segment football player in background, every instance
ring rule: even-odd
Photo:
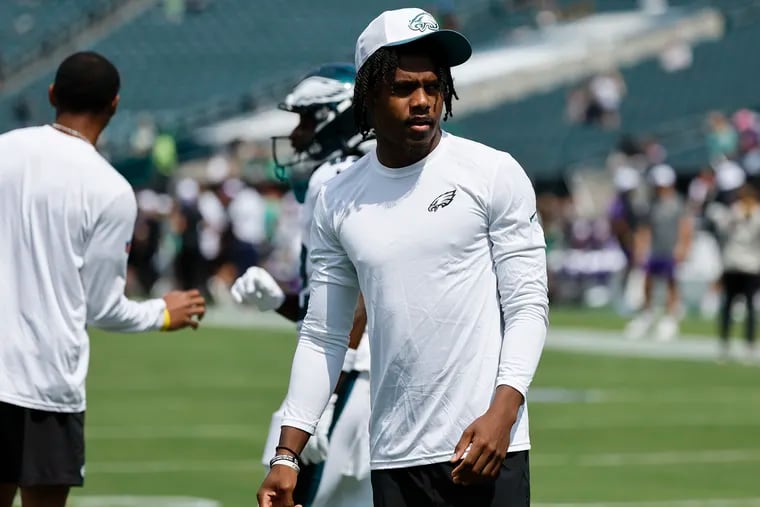
[[[681,302],[676,272],[679,264],[685,261],[691,247],[693,231],[693,222],[691,216],[676,189],[676,173],[670,165],[660,164],[650,170],[649,177],[654,190],[655,197],[648,212],[642,217],[636,231],[636,258],[638,263],[645,266],[644,305],[640,314],[630,321],[626,328],[628,338],[637,339],[644,337],[653,329],[655,338],[661,341],[667,341],[677,338],[679,331],[679,309]],[[664,281],[667,285],[667,301],[664,315],[660,319],[654,306],[654,284],[658,281]]]
[[[99,137],[117,111],[121,78],[115,66],[101,54],[87,51],[70,54],[58,67],[48,95],[56,115],[52,124],[14,130],[0,136],[0,279],[5,289],[0,294],[0,320],[4,323],[0,343],[0,507],[11,507],[19,490],[23,507],[64,507],[72,487],[83,487],[85,472],[85,442],[86,380],[90,359],[90,329],[95,328],[127,333],[195,328],[205,313],[205,300],[197,290],[167,292],[163,297],[136,302],[125,297],[127,265],[137,214],[137,203],[132,187],[95,148]]]
[[[299,115],[299,122],[288,137],[273,137],[273,153],[280,177],[288,180],[298,201],[302,203],[301,218],[302,248],[301,265],[302,290],[297,294],[284,294],[279,285],[267,271],[259,267],[250,267],[233,285],[231,291],[236,302],[252,304],[261,311],[273,310],[299,325],[306,313],[309,290],[309,237],[314,207],[319,190],[329,180],[349,167],[374,145],[374,141],[363,140],[354,121],[352,106],[356,71],[351,64],[327,64],[311,72],[297,84],[279,108]],[[372,505],[371,488],[369,478],[369,344],[365,337],[366,313],[360,297],[349,339],[349,351],[344,362],[341,378],[315,433],[300,456],[302,468],[294,500],[305,507],[359,507]],[[276,452],[282,417],[282,406],[273,416],[263,455],[263,463],[267,465]]]

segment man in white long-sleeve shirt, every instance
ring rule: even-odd
[[[193,318],[203,316],[206,304],[198,291],[170,292],[164,298],[135,303],[124,296],[127,261],[137,210],[135,197],[129,184],[93,147],[117,108],[120,77],[115,67],[99,54],[87,52],[70,55],[59,67],[49,93],[57,118],[52,125],[21,129],[0,135],[0,281],[4,287],[0,297],[0,432],[0,507],[10,507],[20,487],[23,507],[64,507],[70,487],[84,484],[84,440],[85,382],[89,360],[88,325],[121,332],[178,329],[199,324]]]
[[[315,209],[311,237],[312,284],[310,302],[295,355],[278,451],[257,498],[261,507],[293,506],[290,494],[298,478],[298,454],[316,425],[339,375],[358,291],[364,295],[372,354],[371,377],[370,462],[375,507],[435,506],[520,507],[529,505],[528,418],[525,397],[540,359],[546,333],[548,308],[544,235],[537,217],[534,191],[522,167],[508,154],[441,131],[440,122],[444,107],[448,118],[455,93],[450,68],[465,62],[472,52],[467,39],[455,32],[439,29],[435,18],[420,9],[402,9],[381,14],[361,34],[356,45],[357,82],[354,103],[357,123],[364,134],[374,128],[378,148],[332,180],[322,190]]]

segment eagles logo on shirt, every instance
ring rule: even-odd
[[[453,200],[456,194],[456,190],[455,189],[444,193],[435,198],[431,203],[428,208],[428,212],[437,212],[438,209],[448,206]]]
[[[421,12],[411,19],[409,24],[409,28],[416,31],[423,32],[430,30],[432,31],[436,31],[440,28],[438,24],[431,14],[425,12]]]

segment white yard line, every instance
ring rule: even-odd
[[[531,456],[531,467],[555,467],[559,466],[590,467],[658,466],[705,464],[751,463],[760,462],[760,449],[719,449],[717,450],[691,451],[671,451],[616,453],[582,454],[575,455],[561,454],[536,454]]]
[[[633,340],[626,339],[621,331],[603,331],[595,330],[550,328],[546,343],[546,348],[551,349],[604,355],[658,359],[669,359],[714,362],[718,357],[719,348],[717,338],[685,336],[670,342],[661,342],[649,339]],[[731,355],[735,358],[743,357],[744,349],[740,340],[731,340]]]

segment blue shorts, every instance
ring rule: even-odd
[[[646,265],[646,273],[652,277],[663,278],[669,281],[675,280],[675,271],[676,263],[672,256],[653,256],[648,261]]]

